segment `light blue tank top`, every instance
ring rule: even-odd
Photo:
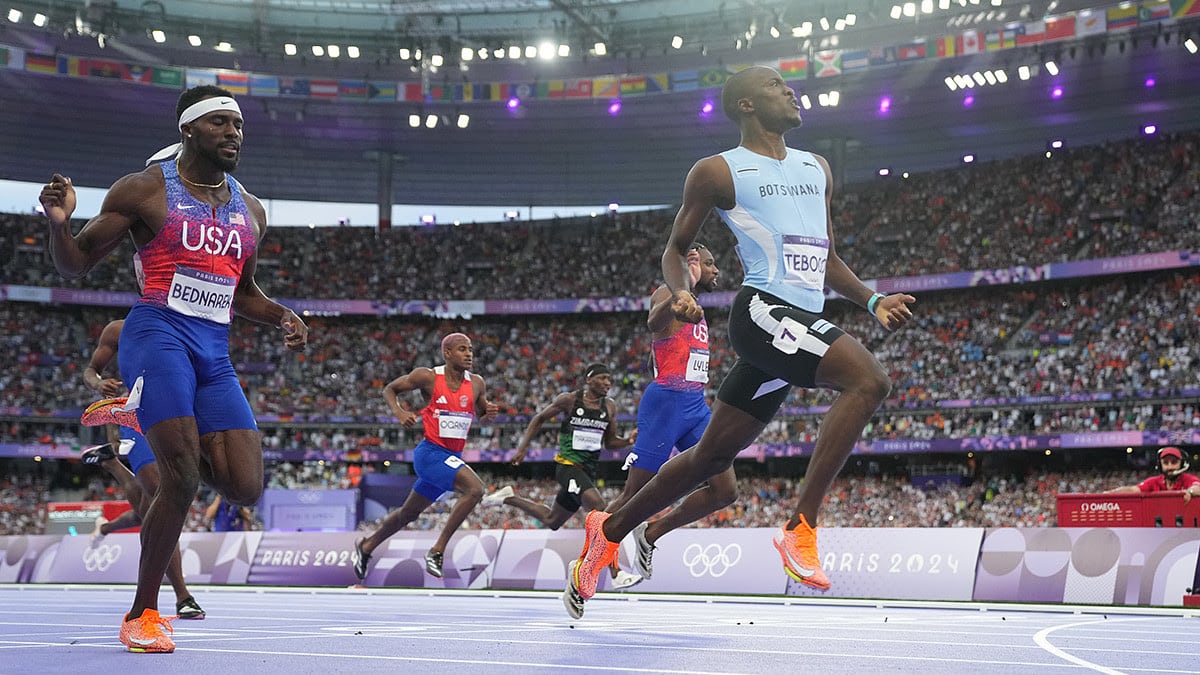
[[[732,231],[738,242],[737,251],[745,273],[743,284],[765,291],[809,312],[820,313],[824,305],[825,268],[829,250],[826,201],[826,174],[812,153],[789,148],[787,157],[781,161],[761,155],[740,146],[720,154],[729,166],[735,190],[735,207],[730,210],[717,209],[719,215]]]

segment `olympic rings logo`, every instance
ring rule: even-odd
[[[122,550],[121,545],[111,545],[103,544],[94,548],[88,548],[84,550],[82,558],[87,571],[92,572],[103,572],[110,568],[120,557]]]
[[[741,560],[742,550],[739,544],[730,544],[723,547],[718,544],[711,544],[704,546],[693,543],[686,548],[683,554],[682,562],[688,569],[692,576],[698,578],[706,575],[718,578],[725,574]]]

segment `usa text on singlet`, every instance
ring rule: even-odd
[[[233,309],[233,296],[246,262],[256,251],[257,239],[239,182],[227,176],[231,197],[225,206],[214,207],[192,196],[183,185],[173,162],[163,162],[161,166],[166,184],[167,216],[162,227],[151,240],[139,249],[137,255],[144,280],[140,302],[168,308],[181,314],[225,324],[230,323]]]

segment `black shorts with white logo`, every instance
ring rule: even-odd
[[[759,289],[744,286],[733,301],[729,321],[729,340],[739,358],[719,388],[718,399],[748,413],[764,423],[770,421],[786,398],[792,386],[814,388],[817,367],[830,346],[845,332],[817,314],[803,310]]]
[[[579,510],[582,504],[581,497],[582,493],[595,487],[592,477],[585,468],[577,464],[566,465],[558,463],[556,471],[556,480],[561,485],[555,501],[567,511],[573,513]]]

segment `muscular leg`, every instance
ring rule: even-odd
[[[116,518],[110,521],[103,523],[100,528],[100,535],[106,535],[115,532],[136,527],[141,524],[142,519],[136,507],[124,512]]]
[[[798,525],[801,513],[811,525],[816,526],[818,512],[828,490],[849,456],[866,425],[890,392],[891,383],[881,364],[859,341],[848,335],[844,335],[835,341],[819,364],[816,374],[817,385],[841,392],[821,422],[819,436],[800,489],[797,501],[797,511],[787,523],[789,529]]]
[[[576,512],[568,511],[556,501],[551,507],[519,496],[505,498],[503,504],[515,507],[538,520],[546,527],[552,530],[557,530]]]
[[[656,475],[647,470],[634,467],[630,467],[627,473],[627,479],[621,495],[615,500],[607,506],[606,510],[611,513],[615,512],[622,507]]]
[[[160,483],[144,513],[141,531],[141,551],[136,592],[129,616],[136,619],[146,609],[157,609],[159,589],[172,557],[176,552],[179,537],[199,484],[200,440],[194,417],[176,417],[159,422],[144,432],[156,457]]]
[[[603,530],[607,539],[613,542],[620,541],[641,522],[675,502],[702,482],[731,468],[733,460],[739,452],[753,442],[765,427],[764,423],[746,412],[718,400],[714,405],[712,420],[697,445],[669,460],[655,477],[604,523]]]
[[[127,500],[134,509],[139,512],[144,509],[142,505],[145,500],[142,489],[134,475],[118,457],[101,462],[101,466],[117,481]],[[123,527],[130,527],[133,525],[126,525]]]
[[[262,455],[261,435],[255,429],[232,429],[205,434],[201,439],[202,454],[207,466],[202,468],[207,482],[232,504],[240,506],[253,506],[261,497],[264,487],[264,469]]]
[[[370,554],[388,538],[412,522],[426,509],[434,502],[415,491],[412,491],[400,508],[389,513],[376,531],[362,540],[361,547],[364,554]],[[482,483],[480,489],[482,495]]]
[[[663,517],[649,523],[646,530],[646,538],[648,542],[653,543],[669,532],[684,526],[730,505],[737,499],[737,489],[735,471],[730,467],[723,472],[708,479],[708,483],[687,495],[682,502]]]
[[[180,550],[177,543],[168,563],[165,575],[172,586],[176,596],[177,603],[192,596],[186,585],[182,568]],[[147,494],[155,494],[158,490],[160,481],[157,463],[151,463],[141,467],[136,477]]]
[[[454,489],[461,495],[451,512],[447,521],[439,537],[429,551],[433,552],[444,552],[450,539],[471,512],[481,502],[485,489],[483,483],[471,468],[464,464],[455,474]]]

